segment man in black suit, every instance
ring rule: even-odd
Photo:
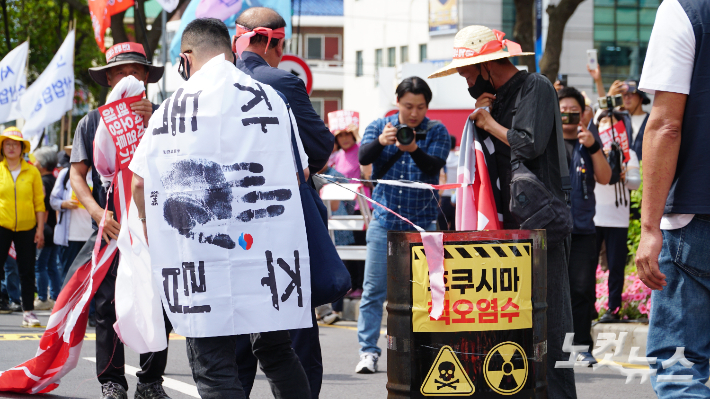
[[[237,33],[232,42],[232,50],[239,55],[235,64],[239,69],[256,80],[269,85],[283,94],[292,108],[304,149],[308,157],[311,176],[324,167],[333,149],[334,137],[313,108],[303,81],[291,73],[277,68],[283,56],[284,41],[282,32],[287,22],[275,11],[269,8],[255,7],[246,10],[237,20]],[[313,398],[318,398],[322,382],[323,369],[317,322],[313,313],[313,328],[290,331],[293,346],[307,374]],[[237,359],[239,366],[239,377],[248,398],[256,372],[257,361],[251,352],[251,347],[248,336],[244,336],[237,352]]]

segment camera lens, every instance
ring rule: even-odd
[[[415,137],[413,129],[405,125],[401,125],[397,127],[397,140],[400,144],[404,145],[408,145],[412,143]]]

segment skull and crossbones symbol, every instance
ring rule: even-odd
[[[435,384],[441,384],[437,386],[437,391],[445,387],[449,387],[455,390],[458,388],[453,385],[459,383],[459,379],[452,381],[454,377],[455,371],[455,365],[451,362],[446,361],[441,363],[438,368],[439,370],[439,377],[442,381],[435,379]]]

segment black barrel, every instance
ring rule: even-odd
[[[390,232],[388,234],[387,339],[388,398],[440,398],[456,396],[479,398],[547,398],[546,369],[547,356],[546,325],[546,239],[544,230],[501,230],[473,232],[444,232],[444,278],[446,287],[444,313],[437,321],[429,317],[431,302],[426,255],[419,232]]]

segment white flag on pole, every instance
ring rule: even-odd
[[[74,87],[73,55],[75,42],[75,31],[71,30],[67,36],[64,42],[47,67],[36,81],[26,91],[20,100],[20,109],[22,116],[26,121],[23,127],[23,133],[26,138],[31,138],[39,134],[46,126],[60,119],[65,112],[71,110],[73,105]]]
[[[21,116],[19,113],[19,98],[24,93],[27,83],[25,66],[27,61],[29,46],[29,42],[24,42],[15,48],[0,61],[0,123],[4,123],[8,121],[14,120]]]

